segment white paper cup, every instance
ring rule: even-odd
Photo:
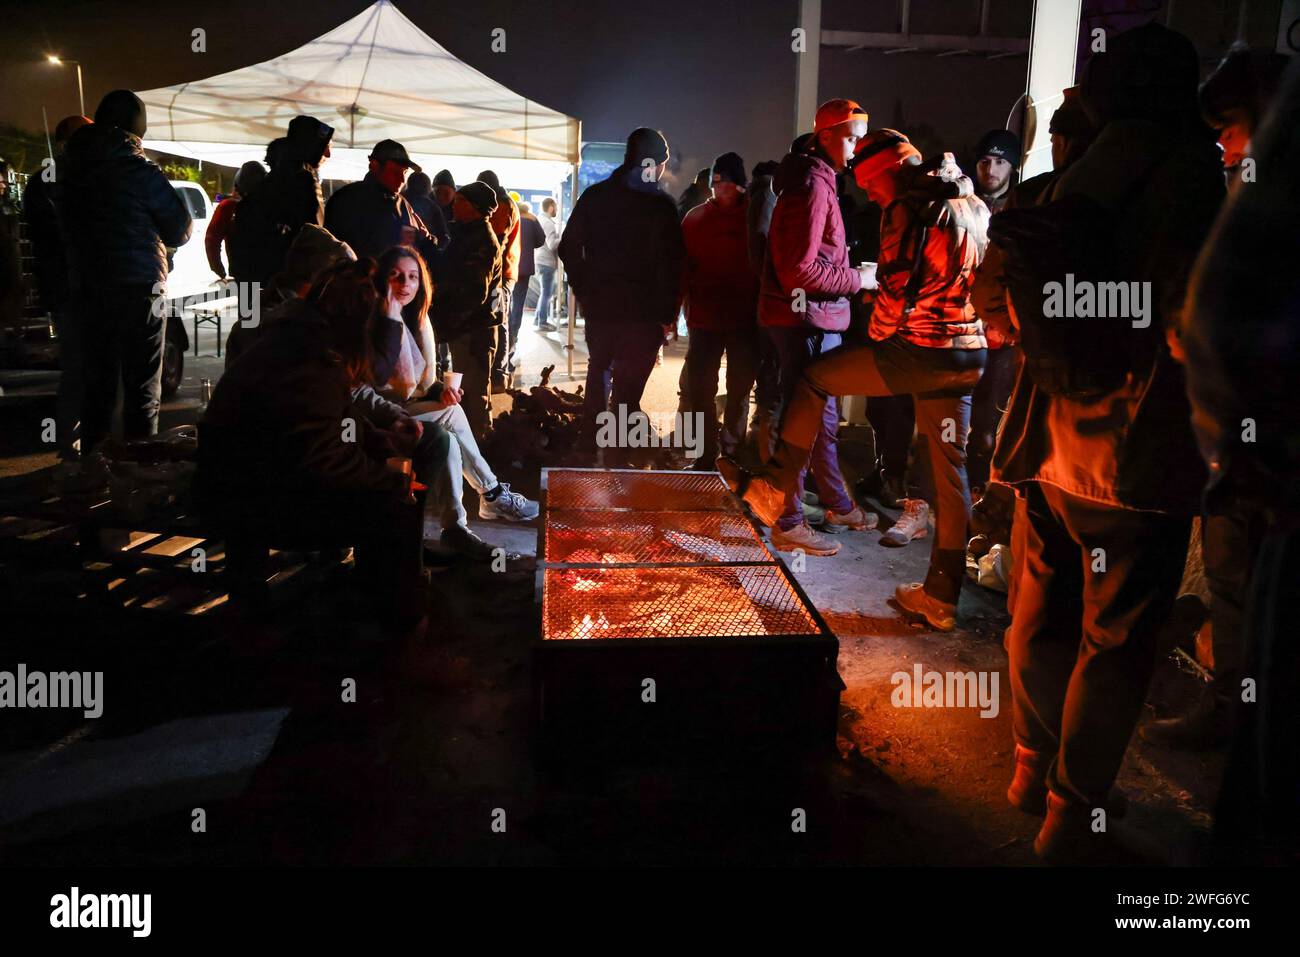
[[[463,374],[456,372],[445,372],[443,378],[444,386],[454,390],[460,390]]]
[[[878,265],[876,262],[864,262],[859,263],[859,270],[867,270],[869,276],[868,289],[875,289],[878,285],[876,273]]]

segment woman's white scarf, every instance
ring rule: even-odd
[[[391,319],[387,321],[398,321],[402,328],[402,342],[397,362],[384,391],[398,401],[404,402],[416,398],[423,398],[436,379],[436,347],[431,323],[426,312],[420,319],[418,341],[405,321]]]

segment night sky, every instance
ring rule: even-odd
[[[644,124],[665,130],[681,168],[692,172],[722,151],[737,149],[751,166],[761,158],[782,156],[792,136],[795,66],[789,38],[796,21],[797,0],[712,0],[708,3],[668,0],[652,4],[587,0],[581,3],[399,0],[397,8],[456,56],[523,95],[583,120],[583,140],[623,140],[632,128]],[[315,0],[311,5],[230,0],[198,6],[89,0],[4,0],[4,29],[0,31],[0,121],[39,132],[43,104],[54,121],[77,109],[75,71],[46,64],[44,54],[49,50],[83,62],[88,113],[106,91],[120,87],[148,89],[202,78],[275,57],[321,35],[367,7],[365,0]],[[208,52],[192,54],[190,31],[199,25],[207,30]],[[490,51],[491,31],[498,26],[507,29],[507,53]]]

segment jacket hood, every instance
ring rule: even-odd
[[[66,160],[71,170],[88,168],[111,159],[138,156],[143,158],[144,152],[139,139],[119,127],[93,124],[82,127],[69,141],[66,150]]]
[[[294,158],[313,167],[319,166],[325,149],[334,134],[334,129],[326,124],[312,117],[303,115],[296,117],[288,124],[287,138],[289,151]]]
[[[774,191],[779,195],[789,189],[811,189],[818,180],[832,191],[836,192],[836,174],[826,161],[810,153],[797,152],[786,154],[773,177],[772,184]]]

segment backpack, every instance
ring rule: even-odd
[[[1107,394],[1123,385],[1130,373],[1144,372],[1154,359],[1158,322],[1146,328],[1134,327],[1129,317],[1074,316],[1074,291],[1094,283],[1094,314],[1101,300],[1098,284],[1138,281],[1138,263],[1122,262],[1116,252],[1116,227],[1119,215],[1088,196],[1074,194],[1037,207],[1007,209],[992,218],[988,238],[1003,250],[1008,299],[1018,323],[1026,373],[1047,394],[1085,401]],[[1154,163],[1126,193],[1116,208],[1123,209],[1138,194],[1158,164]]]

